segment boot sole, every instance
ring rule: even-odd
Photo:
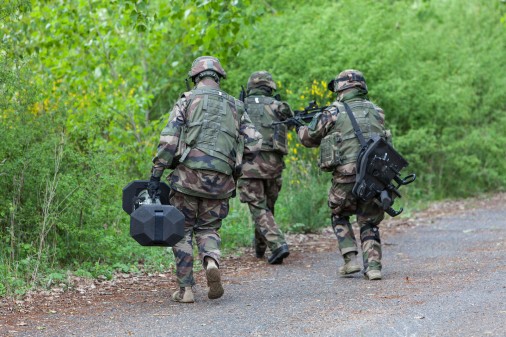
[[[269,260],[269,264],[275,265],[277,264],[281,264],[283,263],[283,259],[289,256],[290,253],[287,251],[278,256],[274,259],[270,261]]]
[[[367,273],[364,274],[365,279],[373,281],[376,280],[380,280],[382,279],[382,275],[380,275],[373,277],[372,278],[367,275]]]
[[[350,275],[361,271],[361,267],[360,266],[356,266],[358,267],[347,269],[348,270],[339,271],[339,274],[342,276],[348,276]]]
[[[185,300],[184,301],[184,297],[181,299],[179,299],[179,297],[174,295],[174,293],[171,297],[171,300],[178,303],[194,303],[194,298],[189,299]]]
[[[269,264],[281,264],[283,263],[283,259],[285,259],[290,255],[290,251],[286,250],[285,251],[276,256],[277,257],[272,258],[272,255],[271,258],[269,260]]]
[[[215,299],[219,298],[224,294],[224,290],[221,283],[221,277],[219,269],[217,269],[213,268],[213,269],[206,270],[207,283],[209,287],[208,298],[211,299]]]

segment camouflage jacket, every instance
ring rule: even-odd
[[[157,154],[153,159],[152,176],[161,177],[165,168],[174,168],[173,172],[167,178],[172,189],[193,196],[216,199],[229,198],[235,190],[235,181],[233,176],[209,169],[193,169],[179,162],[181,132],[194,108],[188,99],[190,93],[183,94],[173,107],[167,124],[161,134]],[[244,113],[238,124],[239,134],[244,143],[244,161],[252,161],[261,148],[261,136],[254,127],[246,113]],[[186,155],[185,162],[199,161],[210,162],[216,159],[198,149],[191,149]],[[210,88],[219,89],[219,85],[212,80],[204,79],[195,88]],[[242,103],[237,100],[237,104],[242,108]],[[238,153],[243,149],[237,149]]]
[[[315,116],[309,125],[300,127],[298,131],[298,137],[302,145],[306,147],[316,147],[320,146],[322,139],[331,132],[338,118],[338,113],[344,113],[348,119],[348,117],[345,111],[339,111],[337,107],[337,102],[346,102],[350,103],[354,101],[368,101],[365,95],[356,89],[349,89],[339,96],[333,104],[320,113]],[[342,165],[338,165],[333,171],[333,181],[339,183],[351,183],[355,181],[356,175],[356,161]],[[375,105],[373,105],[377,113],[377,117],[381,125],[384,126],[384,113],[382,109]],[[359,146],[357,139],[357,146]]]
[[[275,178],[280,176],[285,166],[283,158],[283,154],[278,151],[266,151],[262,150],[254,160],[250,162],[244,162],[242,168],[242,174],[241,178],[270,179]],[[275,116],[271,116],[272,121],[276,120],[283,121],[293,116],[293,112],[290,107],[286,102],[273,99],[272,103],[266,107],[266,111],[272,112]],[[268,93],[259,88],[255,88],[250,91],[248,97],[255,97],[270,96]]]

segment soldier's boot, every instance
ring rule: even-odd
[[[172,300],[176,302],[185,303],[193,303],[194,301],[194,294],[192,290],[192,287],[180,287],[180,289],[173,293],[172,296]]]
[[[264,257],[267,246],[265,243],[259,243],[255,241],[255,254],[256,258],[260,258],[259,259]]]
[[[381,271],[379,270],[368,270],[364,275],[365,278],[369,280],[381,280],[382,278]]]
[[[206,258],[207,263],[206,270],[207,285],[209,286],[208,297],[210,299],[215,299],[219,298],[224,294],[224,290],[221,281],[221,277],[220,272],[215,260],[211,258]]]
[[[283,259],[289,256],[289,252],[288,245],[285,243],[273,251],[272,255],[269,257],[268,262],[270,264],[281,264],[283,263]]]
[[[339,267],[339,274],[343,276],[344,276],[359,272],[361,268],[357,260],[357,254],[354,252],[350,252],[343,255],[345,263],[343,266]]]
[[[266,248],[267,250],[267,244],[265,240],[262,236],[258,231],[259,230],[255,230],[254,245],[256,258],[263,258],[265,254]]]

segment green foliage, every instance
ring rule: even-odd
[[[330,182],[331,175],[320,172],[318,168],[314,165],[314,161],[303,161],[301,160],[292,162],[285,171],[283,176],[284,180],[283,185],[276,208],[276,218],[278,222],[282,224],[282,228],[286,231],[300,233],[315,232],[321,227],[330,225],[330,213],[328,209],[327,202],[328,188],[327,183]],[[289,157],[285,160],[289,161],[293,158]]]
[[[271,71],[282,95],[294,109],[302,109],[311,98],[326,106],[333,98],[324,84],[345,68],[358,68],[366,74],[371,98],[385,110],[388,127],[393,131],[395,145],[411,164],[407,171],[419,174],[416,182],[405,189],[399,204],[410,207],[421,200],[468,196],[482,192],[506,189],[506,133],[504,68],[506,36],[504,5],[497,1],[470,0],[464,5],[458,0],[338,1],[317,0],[306,3],[281,0],[254,2],[250,0],[216,1],[163,0],[117,1],[95,0],[48,1],[6,0],[0,9],[0,188],[0,242],[0,294],[23,294],[30,286],[46,286],[54,282],[66,283],[67,268],[84,277],[112,277],[114,272],[161,271],[174,268],[171,250],[141,247],[128,236],[128,216],[121,211],[121,188],[133,179],[147,178],[159,135],[174,101],[185,90],[184,79],[194,58],[207,53],[219,57],[228,75],[222,87],[234,95],[253,71],[264,69]],[[302,148],[290,132],[290,153],[285,159],[284,183],[276,208],[276,217],[286,232],[311,232],[330,223],[326,199],[331,176],[315,168],[317,150]],[[247,207],[235,198],[220,232],[225,250],[252,244],[253,226]]]
[[[251,47],[241,53],[234,64],[238,74],[264,69],[271,70],[276,81],[283,83],[282,95],[296,108],[303,106],[311,97],[299,95],[315,81],[329,80],[343,69],[356,68],[363,71],[368,82],[371,98],[385,110],[387,125],[393,131],[395,144],[411,163],[409,170],[418,173],[418,181],[406,189],[416,190],[415,196],[437,198],[469,196],[479,191],[483,192],[504,189],[504,155],[493,155],[497,148],[506,147],[506,135],[495,130],[504,128],[505,95],[506,78],[500,75],[504,66],[506,39],[506,31],[500,23],[504,5],[497,2],[469,1],[464,7],[459,1],[356,1],[347,0],[339,2],[320,1],[320,7],[313,3],[297,4],[279,1],[276,15],[266,17],[256,31],[250,31]],[[234,77],[232,86],[237,87],[248,78],[244,75]],[[472,147],[480,135],[483,142]],[[323,97],[312,94],[317,100]]]
[[[235,248],[238,246],[251,246],[254,233],[254,225],[247,205],[240,202],[238,197],[230,199],[230,210],[228,216],[224,220],[220,230],[220,234],[222,241],[222,247],[226,250]]]

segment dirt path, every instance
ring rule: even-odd
[[[243,257],[227,259],[224,264],[225,294],[220,300],[208,301],[205,287],[197,287],[196,304],[172,304],[168,299],[175,285],[172,275],[119,276],[116,280],[86,283],[76,279],[76,290],[63,292],[57,289],[44,294],[35,294],[17,303],[2,301],[0,308],[0,336],[278,336],[506,336],[506,324],[506,193],[487,198],[436,204],[409,219],[390,220],[382,224],[384,253],[384,280],[375,282],[366,281],[360,275],[350,278],[339,278],[336,274],[338,265],[342,263],[335,251],[335,239],[328,229],[321,235],[291,236],[292,254],[282,266],[272,266],[252,258],[250,252]],[[198,283],[204,285],[203,274],[198,273]]]

